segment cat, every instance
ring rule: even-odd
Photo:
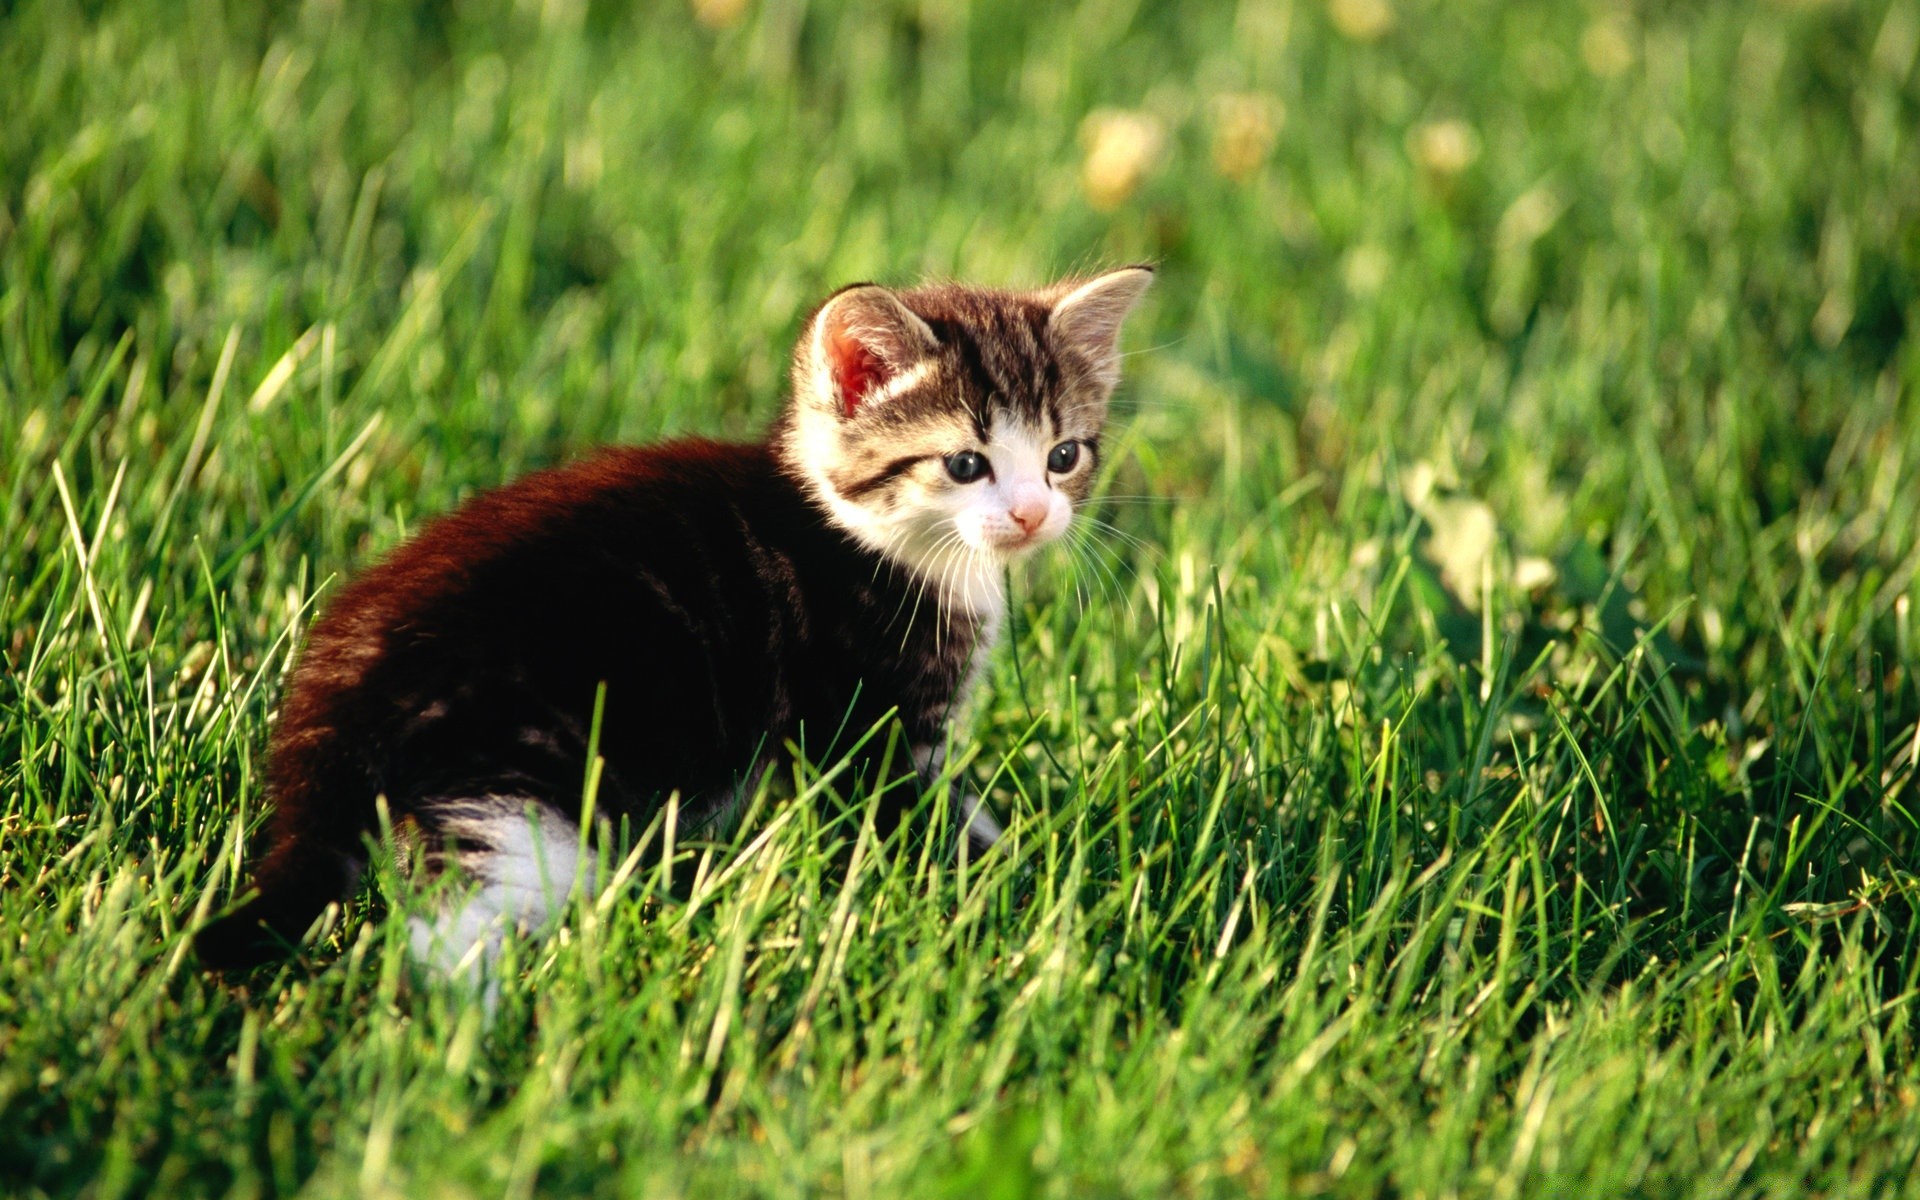
[[[475,496],[342,588],[307,636],[270,736],[265,782],[272,812],[251,898],[197,932],[198,957],[214,969],[246,968],[288,953],[326,907],[355,889],[385,805],[391,830],[434,874],[453,867],[464,885],[436,916],[413,919],[414,957],[451,972],[493,954],[508,927],[538,930],[583,872],[579,826],[591,739],[603,760],[595,813],[642,830],[676,792],[680,829],[714,825],[796,746],[814,763],[830,762],[880,722],[896,721],[920,784],[940,771],[949,721],[1004,620],[1003,566],[1063,534],[1089,495],[1118,368],[1120,327],[1152,279],[1151,267],[1132,266],[1026,293],[944,283],[901,291],[862,283],[834,292],[811,318],[794,352],[791,397],[762,442],[735,444],[693,439],[608,451]],[[982,851],[1002,832],[989,810],[971,797],[956,806],[957,832]],[[887,788],[878,820],[892,826],[911,803]],[[856,757],[858,770],[874,771],[879,735]]]

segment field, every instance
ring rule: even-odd
[[[1910,0],[1664,4],[1403,0],[1140,4],[518,0],[402,5],[23,0],[0,9],[0,1115],[0,1192],[7,1195],[1770,1196],[1920,1194],[1920,614],[1920,3]],[[773,803],[728,847],[640,846],[623,889],[578,896],[561,937],[518,947],[491,1018],[456,988],[412,978],[390,872],[291,964],[224,981],[196,969],[186,932],[238,893],[272,708],[305,624],[342,577],[469,493],[607,441],[754,433],[779,406],[788,348],[810,305],[841,282],[946,276],[1017,285],[1137,259],[1161,269],[1133,327],[1110,476],[1083,543],[1016,578],[1016,621],[963,738],[961,779],[1010,819],[1013,853],[971,863]]]

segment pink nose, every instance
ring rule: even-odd
[[[1031,535],[1045,519],[1048,511],[1045,503],[1038,500],[1023,500],[1009,509],[1009,515],[1025,534]]]

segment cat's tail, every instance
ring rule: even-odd
[[[343,718],[335,695],[302,687],[298,671],[269,745],[264,791],[270,812],[262,857],[255,868],[252,888],[239,906],[202,926],[194,936],[194,948],[202,966],[219,971],[241,970],[290,956],[329,904],[350,898],[367,863],[366,835],[378,826],[378,790],[366,764],[375,742],[361,727]]]
[[[315,846],[297,836],[281,840],[258,868],[252,895],[237,908],[203,926],[194,936],[195,954],[206,968],[221,971],[243,970],[289,956],[329,903],[346,898],[357,880],[359,864],[332,847]]]

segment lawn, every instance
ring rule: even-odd
[[[1920,1194],[1920,615],[1920,2],[1509,3],[1495,0],[681,3],[474,0],[414,5],[22,0],[0,11],[0,1194],[10,1196],[1043,1195],[1768,1196]],[[842,282],[953,277],[1013,285],[1140,259],[1161,273],[1133,326],[1108,480],[1082,543],[1015,578],[1015,624],[960,741],[960,780],[1009,818],[1011,853],[968,864],[797,804],[767,803],[731,846],[607,846],[627,886],[577,897],[561,937],[516,948],[495,1012],[410,973],[390,872],[292,964],[225,981],[197,970],[186,933],[241,888],[269,720],[302,629],[342,578],[469,493],[608,441],[753,433],[779,407],[788,348],[810,305]]]

